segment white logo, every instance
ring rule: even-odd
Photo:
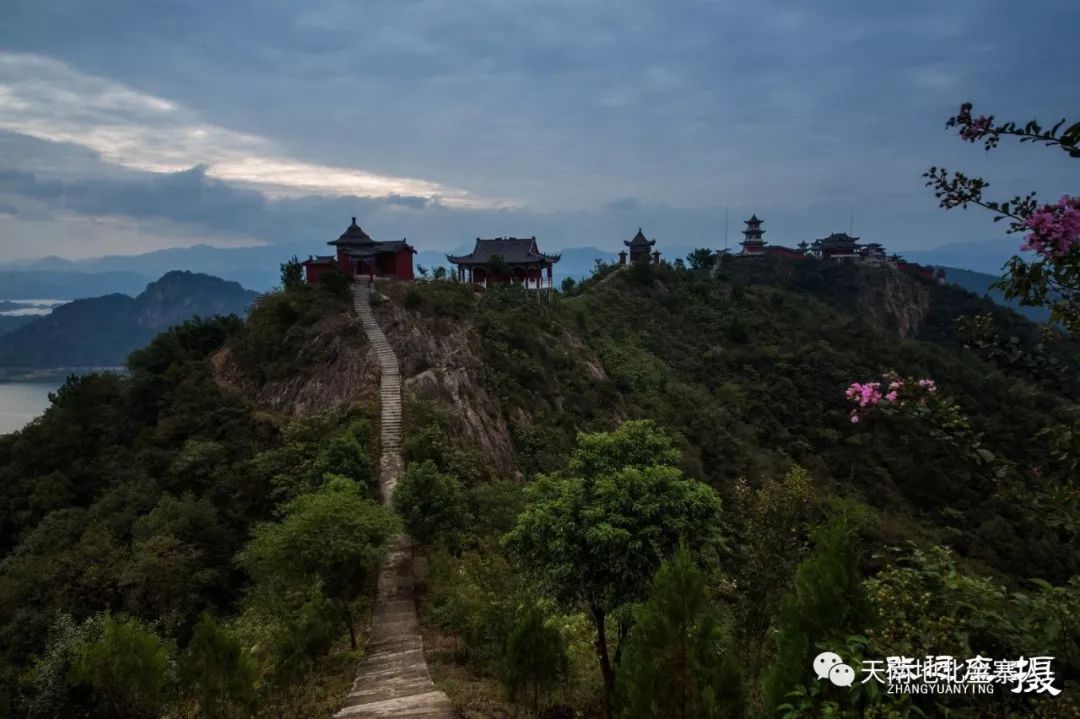
[[[818,679],[828,678],[835,686],[851,686],[854,680],[855,673],[851,667],[843,663],[842,659],[838,654],[831,652],[822,652],[814,659],[813,666]]]
[[[846,664],[841,663],[834,666],[829,673],[829,679],[835,686],[844,687],[849,687],[853,684],[855,676],[854,670]]]

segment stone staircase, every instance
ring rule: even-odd
[[[395,717],[414,719],[451,719],[456,715],[445,694],[437,689],[431,679],[423,652],[423,644],[416,605],[411,539],[403,533],[392,540],[389,554],[379,567],[372,630],[367,643],[367,655],[360,663],[345,706],[334,717],[356,718]],[[402,422],[401,383],[397,358],[375,318],[370,305],[370,282],[366,277],[356,280],[353,291],[355,309],[379,361],[381,416],[379,485],[383,503],[389,506],[398,479],[404,467],[401,452]]]

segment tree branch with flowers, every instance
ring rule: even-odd
[[[1030,261],[1016,255],[1006,264],[1004,277],[995,285],[1002,289],[1008,298],[1016,298],[1024,305],[1048,307],[1052,321],[1061,325],[1074,335],[1080,335],[1080,196],[1065,195],[1057,203],[1039,203],[1035,191],[1003,201],[989,199],[983,194],[990,184],[983,179],[933,166],[923,175],[944,209],[981,207],[994,213],[994,221],[1008,220],[1009,233],[1027,233],[1019,250],[1035,253],[1035,258]],[[1064,118],[1045,130],[1035,119],[1021,126],[1013,122],[998,123],[993,116],[973,116],[971,103],[963,103],[959,113],[948,120],[945,127],[956,128],[961,139],[973,143],[981,141],[987,151],[997,148],[1002,138],[1016,138],[1022,143],[1036,143],[1062,150],[1072,158],[1080,158],[1080,121],[1069,125]]]
[[[1080,485],[1077,470],[1080,465],[1080,408],[1072,407],[1031,439],[1047,448],[1042,462],[1022,467],[989,452],[981,443],[981,438],[956,402],[940,394],[935,383],[927,378],[902,377],[890,371],[881,381],[853,382],[845,391],[854,424],[873,415],[915,421],[920,430],[966,453],[976,464],[989,467],[999,483],[997,492],[1027,506],[1047,525],[1064,532],[1071,547],[1080,542]],[[988,181],[935,166],[922,175],[944,209],[980,207],[994,212],[994,221],[1007,221],[1009,233],[1025,233],[1018,250],[1033,253],[1032,259],[1015,256],[1006,264],[1004,275],[996,286],[1025,305],[1048,307],[1052,322],[1080,338],[1080,196],[1063,196],[1057,203],[1041,203],[1034,191],[1002,201],[987,198]],[[1012,122],[999,123],[993,116],[973,116],[971,103],[963,103],[958,114],[948,119],[947,128],[957,128],[960,139],[972,143],[981,142],[987,151],[996,148],[1004,137],[1058,149],[1073,158],[1080,158],[1080,122],[1069,125],[1063,119],[1046,130],[1034,119],[1022,126]],[[993,335],[989,317],[974,317],[959,324],[966,342],[1003,356],[1012,364],[1028,364],[1034,378],[1062,380],[1074,374],[1050,361],[1027,356],[1022,348],[1002,345]]]
[[[929,438],[952,446],[965,453],[976,463],[982,465],[994,465],[995,475],[1002,476],[1009,467],[982,445],[981,435],[975,432],[969,420],[955,401],[940,394],[934,380],[927,378],[903,377],[892,371],[885,373],[881,381],[853,382],[844,393],[851,405],[850,418],[854,425],[871,415],[912,420],[929,433]]]

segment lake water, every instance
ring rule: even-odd
[[[31,381],[0,382],[0,434],[10,433],[18,430],[45,411],[49,403],[48,394],[59,388],[65,382],[63,377]]]

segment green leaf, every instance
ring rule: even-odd
[[[1075,144],[1080,137],[1080,121],[1072,125],[1066,130],[1065,130],[1060,139],[1063,144],[1070,145]]]

